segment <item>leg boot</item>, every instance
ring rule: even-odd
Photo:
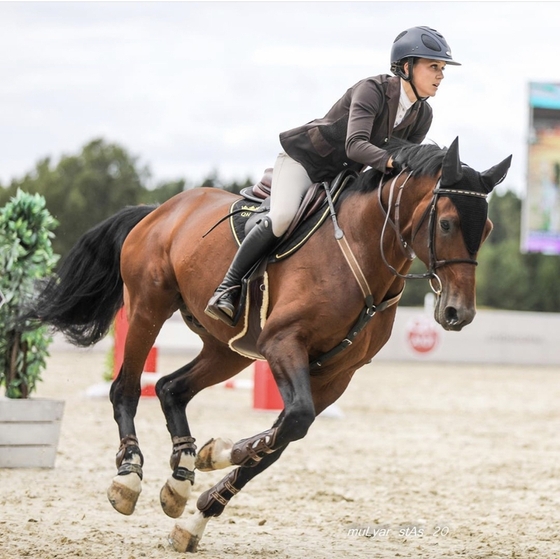
[[[222,321],[231,326],[235,311],[235,292],[240,288],[241,280],[254,264],[270,250],[279,239],[272,233],[272,222],[266,217],[251,230],[240,246],[224,279],[210,300],[204,312],[211,317]]]

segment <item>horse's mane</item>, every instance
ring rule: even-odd
[[[436,143],[424,144],[415,144],[399,138],[393,138],[383,147],[392,157],[398,157],[399,162],[405,165],[417,175],[421,175],[433,177],[438,173],[441,168],[444,157],[448,148],[441,148]],[[362,192],[369,192],[377,188],[382,175],[380,171],[373,169],[370,169],[360,174],[356,181],[350,186],[348,190]]]

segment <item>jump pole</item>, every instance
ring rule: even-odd
[[[113,380],[118,375],[124,358],[124,349],[126,337],[128,330],[128,323],[123,306],[118,312],[115,318],[114,351],[113,368]],[[156,397],[155,384],[159,377],[157,373],[157,367],[158,349],[154,346],[150,350],[145,363],[141,380],[141,396],[150,397]]]

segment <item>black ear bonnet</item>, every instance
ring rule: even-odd
[[[458,211],[462,233],[468,251],[470,255],[475,255],[478,251],[480,247],[488,215],[488,204],[486,198],[467,195],[449,194],[448,196],[455,206]],[[478,192],[486,195],[489,191],[484,188],[483,183],[478,172],[466,166],[462,167],[462,177],[460,181],[452,186],[454,189],[474,192]]]
[[[447,193],[441,194],[449,197],[458,211],[462,233],[468,251],[472,256],[477,253],[481,244],[485,226],[488,216],[488,205],[486,197],[505,177],[510,166],[512,157],[508,157],[498,164],[484,172],[480,173],[460,162],[458,146],[458,137],[450,145],[443,161],[441,181],[441,187],[459,191],[455,193]],[[480,194],[480,196],[475,195],[461,194],[460,191],[470,192]]]

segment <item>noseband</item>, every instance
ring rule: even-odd
[[[381,179],[378,191],[378,198],[380,207],[385,217],[380,240],[380,251],[384,263],[394,275],[404,279],[428,279],[431,287],[436,295],[441,295],[443,287],[441,280],[435,270],[446,265],[462,263],[477,265],[477,261],[473,259],[458,259],[438,260],[435,251],[435,237],[437,210],[437,203],[441,195],[450,195],[473,196],[486,199],[486,194],[471,191],[443,188],[441,186],[441,179],[438,179],[432,193],[432,199],[423,214],[411,237],[412,242],[426,219],[428,218],[429,235],[428,240],[429,264],[427,272],[419,274],[402,274],[389,264],[385,256],[384,241],[388,224],[396,234],[400,247],[405,257],[409,260],[413,260],[416,256],[410,244],[406,242],[401,233],[400,220],[400,204],[404,188],[414,173],[409,173],[400,186],[396,186],[397,179],[404,173],[404,169],[391,181],[387,209],[384,208],[382,200],[382,189],[385,184]],[[393,203],[395,188],[399,188],[394,205]],[[394,222],[390,216],[392,207],[394,207]]]

